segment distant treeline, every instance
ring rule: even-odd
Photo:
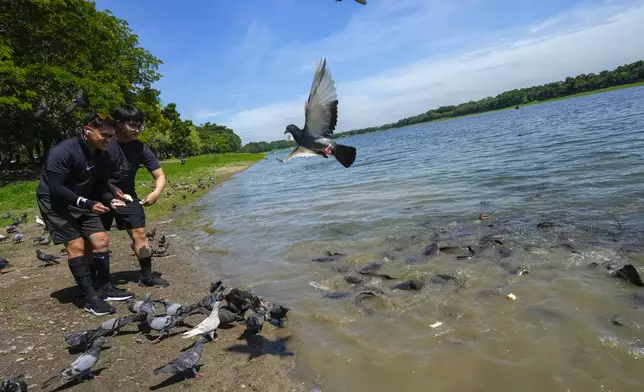
[[[412,117],[405,118],[393,123],[385,124],[380,126],[353,130],[334,134],[332,138],[346,137],[395,128],[442,119],[486,112],[531,103],[549,100],[586,92],[644,81],[644,61],[638,61],[633,63],[620,66],[611,71],[605,70],[597,74],[582,74],[575,77],[569,77],[562,81],[554,82],[539,86],[510,90],[493,97],[489,97],[476,101],[472,101],[455,106],[443,106]],[[294,142],[280,141],[268,142],[250,143],[242,148],[251,147],[253,152],[261,152],[293,146]]]

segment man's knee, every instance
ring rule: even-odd
[[[82,237],[66,242],[65,247],[68,253],[68,257],[71,258],[82,256],[84,255],[85,245],[85,241]]]
[[[95,233],[90,236],[90,240],[95,252],[104,252],[108,251],[109,243],[109,236],[104,232],[100,233]]]
[[[131,236],[134,242],[136,248],[144,247],[148,247],[148,242],[147,237],[145,233],[145,228],[139,228],[135,229],[131,229]]]

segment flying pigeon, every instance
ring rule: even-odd
[[[332,155],[346,168],[350,167],[354,162],[356,157],[356,148],[336,143],[330,138],[337,124],[338,101],[332,76],[326,68],[326,58],[318,61],[308,100],[305,104],[305,124],[303,130],[290,123],[286,128],[285,134],[290,133],[293,137],[298,146],[282,160],[277,159],[282,163],[296,157],[304,157],[320,155],[326,158]]]
[[[199,336],[197,340],[193,346],[182,353],[176,358],[170,361],[165,365],[153,370],[153,374],[156,375],[162,373],[180,373],[190,370],[194,376],[203,376],[203,373],[197,372],[195,368],[199,362],[204,344],[206,340],[203,336]]]
[[[64,111],[65,114],[71,113],[72,111],[78,107],[81,108],[85,108],[89,106],[89,101],[84,89],[81,88],[77,93],[76,97],[72,100],[72,102]]]
[[[356,2],[360,4],[365,5],[367,4],[367,1],[365,0],[355,0]],[[343,0],[334,0],[337,2],[341,1]]]

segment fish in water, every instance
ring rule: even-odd
[[[391,280],[396,279],[386,274],[380,274],[375,272],[379,270],[382,268],[383,264],[379,262],[374,262],[368,264],[361,268],[358,272],[363,275],[367,275],[382,278],[387,280]]]
[[[373,289],[360,292],[354,298],[353,302],[355,306],[365,311],[368,315],[372,315],[376,312],[362,303],[363,300],[370,297],[379,296],[385,294],[382,290],[374,288]]]
[[[440,249],[438,243],[434,242],[424,248],[424,249],[421,255],[430,257],[436,255],[440,252]]]
[[[329,251],[326,251],[327,255],[325,256],[319,257],[312,259],[312,261],[317,262],[330,262],[339,260],[346,255],[343,255],[345,254],[335,252],[333,253]]]
[[[338,101],[333,79],[326,67],[326,59],[319,59],[317,65],[308,99],[305,105],[305,124],[303,130],[290,123],[286,128],[285,134],[290,133],[298,146],[282,160],[277,159],[282,163],[296,157],[321,156],[325,158],[332,156],[346,168],[352,166],[356,157],[356,148],[336,143],[331,139],[337,123],[338,111]]]
[[[399,283],[391,287],[392,290],[396,290],[396,289],[400,290],[409,291],[420,291],[425,285],[425,283],[421,280],[416,279],[412,279],[404,282]]]

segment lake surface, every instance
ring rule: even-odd
[[[310,387],[317,386],[324,392],[447,391],[641,391],[644,386],[644,344],[636,342],[644,336],[644,309],[633,298],[634,292],[644,296],[644,288],[611,278],[603,268],[589,268],[589,264],[610,261],[634,264],[643,274],[644,218],[644,87],[603,93],[349,138],[338,142],[358,148],[357,162],[348,170],[332,159],[299,158],[280,165],[275,159],[287,152],[274,153],[204,197],[198,206],[200,216],[184,241],[199,248],[200,261],[232,284],[250,286],[257,293],[293,309],[287,331],[293,334],[290,347],[297,355],[297,375]],[[385,290],[385,294],[362,302],[376,311],[371,317],[353,304],[353,297],[333,299],[323,297],[325,290],[359,293],[362,289],[348,285],[334,266],[358,268],[376,260],[384,264],[380,272],[400,279],[389,281],[370,277],[364,281]],[[436,240],[441,247],[468,244],[477,247],[481,237],[495,233],[503,244],[477,249],[477,259],[459,260],[444,251],[429,259],[420,256],[425,246]],[[388,290],[393,285],[412,278],[427,279],[439,273],[457,277],[458,283],[429,282],[421,291]],[[344,259],[330,263],[312,262],[327,251],[346,253]],[[528,274],[512,275],[511,269],[520,266],[530,269]],[[551,247],[564,242],[573,245],[580,253],[572,253],[568,247]],[[610,322],[614,315],[624,316],[625,326]],[[553,222],[555,227],[538,229],[538,222]],[[198,230],[206,224],[216,231],[213,235]],[[618,252],[622,246],[635,249],[632,253]],[[488,214],[489,220],[479,221],[479,214]],[[512,249],[510,256],[500,249]]]

